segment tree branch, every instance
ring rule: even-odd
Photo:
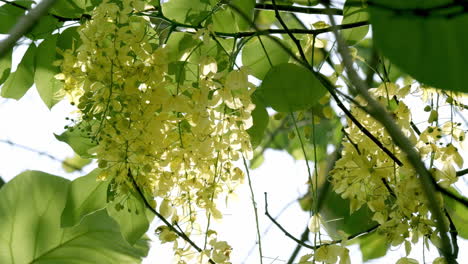
[[[353,67],[351,56],[344,41],[335,29],[334,33],[338,43],[338,51],[343,60],[346,71],[352,83],[355,87],[357,91],[368,103],[368,113],[376,120],[383,125],[397,146],[407,155],[407,159],[420,177],[419,178],[424,195],[428,202],[428,206],[435,221],[436,225],[441,237],[442,246],[441,250],[444,256],[449,263],[455,263],[451,250],[450,241],[447,235],[448,230],[444,223],[442,210],[439,206],[435,196],[433,194],[438,185],[434,186],[434,180],[432,176],[426,168],[420,157],[418,152],[413,148],[413,144],[403,133],[399,127],[381,104],[370,95],[367,85],[361,79]],[[335,25],[335,21],[332,15],[328,15],[332,25]]]
[[[296,238],[290,233],[280,224],[269,214],[268,207],[267,193],[266,192],[264,193],[265,197],[265,214],[283,233],[288,237],[297,243],[302,246],[310,249],[315,250],[324,246],[326,246],[340,243],[343,241],[342,239],[330,241],[330,242],[317,245],[314,246],[306,244],[302,241]],[[364,231],[348,236],[346,240],[350,240],[359,236],[366,234],[368,234],[376,230],[380,225],[376,225]]]
[[[28,32],[42,16],[46,14],[48,10],[56,0],[43,0],[33,9],[28,12],[27,14],[20,18],[18,22],[14,25],[12,29],[11,29],[7,38],[0,42],[0,58],[6,55],[8,50],[10,50],[16,43],[16,42]]]
[[[308,14],[326,14],[327,10],[322,8],[301,7],[297,6],[283,5],[276,5],[276,9],[283,12],[292,12]],[[275,10],[275,6],[272,4],[257,3],[255,6],[255,9],[266,10]],[[343,10],[339,9],[330,9],[332,10],[328,10],[334,14],[332,15],[343,15]]]

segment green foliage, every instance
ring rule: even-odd
[[[102,1],[98,0],[57,0],[51,8],[50,11],[52,14],[68,18],[79,18],[86,12],[90,11]]]
[[[183,23],[194,25],[198,25],[206,19],[209,15],[213,7],[209,0],[171,0],[162,4],[162,10],[165,16],[169,18],[178,22]]]
[[[322,85],[312,73],[306,69],[300,66],[293,64],[288,63],[275,66],[268,72],[264,79],[260,88],[264,102],[275,110],[281,112],[290,112],[307,109],[315,105],[321,97],[325,95],[326,91]]]
[[[468,239],[468,208],[459,202],[447,196],[444,196],[445,207],[447,211],[450,215],[458,232],[459,236],[465,239]],[[459,197],[461,197],[461,195],[453,190],[450,191],[454,192]]]
[[[68,192],[64,210],[63,211],[61,217],[61,227],[71,227],[77,225],[84,217],[93,213],[106,207],[107,203],[107,191],[109,183],[108,181],[99,181],[97,177],[101,170],[97,169],[87,175],[76,179],[70,183],[70,188]]]
[[[248,29],[250,28],[250,23],[247,21],[235,10],[228,6],[224,6],[217,9],[213,9],[213,15],[212,13],[211,18],[213,25],[213,30],[223,32],[232,33]],[[233,6],[237,7],[242,14],[245,14],[250,21],[253,17],[253,9],[255,4],[255,0],[235,0],[230,2]]]
[[[19,18],[24,15],[25,11],[25,10],[15,6],[6,4],[1,6],[0,7],[0,21],[2,21],[0,24],[0,34],[7,34],[10,30],[16,23]],[[32,1],[12,1],[18,4],[21,4],[24,6],[28,6],[30,5]],[[27,5],[25,5],[22,3],[27,3]]]
[[[254,110],[252,113],[253,122],[253,126],[246,131],[250,134],[250,138],[253,148],[259,145],[263,139],[265,134],[265,131],[268,125],[269,120],[269,116],[267,111],[264,105],[258,97],[254,95],[252,102],[256,105]]]
[[[58,140],[66,143],[79,155],[84,158],[92,158],[92,155],[88,151],[93,147],[97,145],[88,134],[88,131],[91,125],[87,123],[80,123],[75,126],[68,128],[66,131],[59,135],[54,134]]]
[[[34,83],[35,65],[35,60],[37,49],[35,44],[31,43],[28,49],[24,55],[16,71],[11,73],[3,85],[1,92],[1,96],[7,98],[12,98],[18,100],[25,94]]]
[[[10,74],[11,70],[12,54],[12,52],[14,51],[10,50],[7,55],[1,57],[0,60],[0,85],[4,83],[7,79]]]
[[[358,210],[352,213],[350,211],[350,205],[349,200],[341,198],[340,196],[332,190],[326,190],[322,207],[320,213],[323,219],[324,226],[330,236],[334,239],[340,239],[342,236],[339,231],[346,233],[348,235],[360,233],[378,224],[371,219],[373,214],[366,205],[362,207]]]
[[[369,17],[367,11],[365,0],[346,0],[343,10],[343,18],[342,23],[347,24],[365,21],[367,21]],[[347,29],[341,31],[342,37],[347,41],[348,45],[354,45],[363,39],[367,34],[370,26],[364,26],[362,27]]]
[[[63,178],[36,171],[28,171],[19,175],[5,185],[0,191],[0,216],[2,220],[0,224],[0,248],[5,249],[0,256],[0,263],[57,263],[58,259],[67,263],[131,263],[139,262],[148,253],[148,246],[146,241],[142,240],[134,247],[129,246],[123,239],[117,225],[103,210],[84,218],[80,225],[69,228],[60,228],[60,215],[65,204],[70,182]]]
[[[63,22],[59,22],[58,19],[57,19],[52,16],[45,16],[39,20],[36,26],[33,27],[33,28],[26,36],[31,39],[34,40],[49,38],[53,31],[58,29],[59,28],[63,25]]]
[[[110,216],[118,223],[123,236],[129,244],[133,245],[142,237],[149,228],[149,224],[153,219],[154,216],[152,212],[147,211],[143,202],[140,198],[135,197],[136,193],[132,195],[121,197],[117,197],[111,202],[107,204],[107,211]]]
[[[448,10],[444,9],[431,11],[427,16],[410,12],[399,12],[371,6],[369,10],[373,27],[373,35],[376,47],[387,57],[400,68],[421,82],[437,88],[455,91],[467,92],[468,75],[464,73],[468,65],[468,52],[465,48],[468,44],[468,35],[464,33],[468,24],[468,15],[456,15],[457,10]],[[428,8],[428,3],[422,1],[390,0],[378,0],[377,3],[401,9]],[[449,0],[438,1],[433,5],[450,3]],[[455,13],[453,17],[449,17],[451,13]]]
[[[377,233],[374,233],[361,237],[358,240],[359,244],[363,257],[362,256],[363,261],[366,261],[384,256],[385,256],[389,247],[389,243],[385,235]]]
[[[247,67],[252,71],[252,75],[261,80],[263,80],[267,73],[273,66],[288,62],[290,57],[288,53],[278,44],[273,40],[265,36],[260,36],[258,37],[254,37],[249,41],[247,43],[242,50],[242,64]],[[286,47],[290,46],[280,39],[275,37],[272,37],[277,39],[277,41],[282,42]]]
[[[65,172],[72,173],[70,172],[80,171],[87,165],[89,165],[92,161],[91,159],[83,158],[80,156],[76,154],[74,156],[65,158],[65,159],[62,163],[62,168],[63,168]]]
[[[60,68],[53,64],[56,59],[56,52],[55,48],[57,43],[58,34],[55,34],[45,40],[38,46],[36,58],[36,71],[34,76],[35,84],[41,98],[46,105],[50,109],[63,98],[57,93],[62,89],[63,83],[55,78],[55,75],[60,72]]]

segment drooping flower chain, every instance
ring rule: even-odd
[[[427,202],[423,195],[417,175],[413,168],[409,166],[405,156],[394,144],[389,135],[382,126],[361,109],[357,107],[352,107],[352,113],[372,134],[404,164],[401,168],[372,141],[362,133],[358,127],[349,121],[346,129],[349,139],[343,142],[342,158],[337,161],[334,169],[331,174],[334,190],[344,198],[350,200],[350,211],[354,212],[364,205],[368,206],[374,214],[372,219],[380,224],[379,232],[386,235],[388,240],[394,246],[409,242],[416,243],[421,236],[430,237],[433,243],[437,244],[439,238],[436,230],[434,220],[430,217]],[[452,120],[440,125],[431,124],[422,132],[416,132],[410,110],[403,100],[410,92],[410,86],[402,87],[392,83],[386,83],[370,91],[382,104],[387,105],[397,123],[419,151],[423,159],[432,159],[431,166],[431,171],[438,183],[444,186],[449,186],[457,181],[454,164],[461,168],[463,161],[455,146],[464,143],[464,131],[453,124]],[[441,141],[443,137],[453,138],[445,144]],[[437,192],[437,199],[442,205],[443,199]],[[364,104],[364,100],[356,98],[358,102]]]
[[[218,73],[216,62],[211,57],[204,57],[195,63],[200,73],[198,84],[176,83],[168,75],[168,61],[167,48],[159,45],[154,31],[147,20],[134,14],[144,9],[146,2],[139,0],[127,0],[117,4],[106,0],[93,11],[92,18],[78,29],[82,44],[74,49],[63,51],[62,73],[57,77],[64,80],[66,91],[73,103],[77,104],[82,124],[86,126],[89,134],[98,145],[91,151],[97,156],[99,167],[104,170],[99,177],[103,180],[112,180],[117,193],[126,194],[132,187],[132,182],[127,175],[130,170],[138,185],[148,194],[159,197],[176,209],[165,215],[173,219],[185,219],[195,223],[197,207],[218,218],[222,216],[215,203],[218,196],[229,191],[243,181],[244,174],[232,163],[243,156],[248,159],[253,154],[247,130],[252,124],[251,112],[254,108],[250,98],[255,87],[248,82],[246,73],[242,70]]]

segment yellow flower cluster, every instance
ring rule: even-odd
[[[437,239],[435,225],[428,212],[428,206],[423,194],[417,175],[403,154],[382,126],[361,109],[353,106],[352,113],[394,156],[402,162],[404,166],[398,166],[398,164],[358,128],[354,123],[350,122],[345,130],[348,137],[343,143],[342,157],[336,163],[335,167],[331,173],[334,190],[344,198],[350,200],[350,211],[354,212],[366,204],[374,213],[373,220],[380,224],[379,231],[386,235],[391,244],[395,246],[400,244],[409,239],[415,244],[422,235]],[[406,96],[411,92],[410,86],[402,87],[392,83],[385,83],[370,92],[383,104],[387,106],[397,124],[420,152],[423,159],[427,160],[430,164],[433,175],[438,183],[447,186],[453,183],[457,180],[454,164],[461,168],[463,161],[455,146],[450,143],[444,145],[439,142],[445,135],[458,141],[464,138],[464,133],[454,128],[453,123],[447,122],[440,126],[430,124],[421,134],[412,122],[411,112],[404,101]],[[356,100],[363,105],[365,101],[358,97]],[[442,203],[442,197],[438,194],[437,199]]]
[[[168,75],[168,47],[159,45],[157,36],[147,19],[135,14],[145,8],[145,0],[127,0],[119,2],[105,1],[93,11],[92,18],[79,28],[82,44],[74,49],[63,51],[62,72],[56,77],[63,80],[66,92],[79,109],[82,124],[86,124],[90,136],[98,145],[90,151],[97,156],[99,166],[103,172],[99,177],[103,180],[112,180],[117,193],[124,194],[133,188],[127,172],[130,170],[137,183],[147,195],[163,198],[165,205],[160,207],[166,217],[194,222],[199,207],[217,219],[222,215],[216,208],[215,202],[218,195],[230,191],[243,181],[244,173],[232,163],[243,157],[249,160],[253,154],[249,136],[246,131],[252,124],[251,112],[255,108],[250,99],[254,89],[254,85],[248,82],[247,73],[243,69],[218,73],[216,61],[208,56],[202,56],[195,64],[198,82],[176,82]],[[177,210],[168,210],[168,204]],[[220,254],[227,254],[224,249]]]

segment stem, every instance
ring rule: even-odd
[[[329,10],[321,8],[303,7],[296,6],[282,5],[276,5],[276,9],[280,11],[287,12],[292,12],[310,14],[325,14],[329,11],[333,13],[333,15],[343,15],[343,10],[339,9],[333,9]],[[255,9],[266,10],[275,10],[275,6],[271,4],[268,4],[258,3],[255,5]]]
[[[249,170],[245,157],[242,155],[244,166],[246,170],[248,180],[249,188],[250,188],[252,204],[254,212],[255,217],[256,227],[258,239],[260,263],[263,264],[263,258],[262,247],[260,230],[258,216],[258,211],[255,198]]]
[[[134,187],[137,191],[138,193],[141,197],[146,207],[153,213],[167,226],[180,237],[184,239],[187,242],[194,248],[199,252],[202,253],[203,250],[192,241],[185,233],[178,230],[171,224],[170,224],[168,220],[160,214],[150,205],[136,181],[132,174],[130,169],[128,169],[128,171],[127,175],[130,179],[131,180]],[[216,264],[211,258],[207,261],[212,264]]]

